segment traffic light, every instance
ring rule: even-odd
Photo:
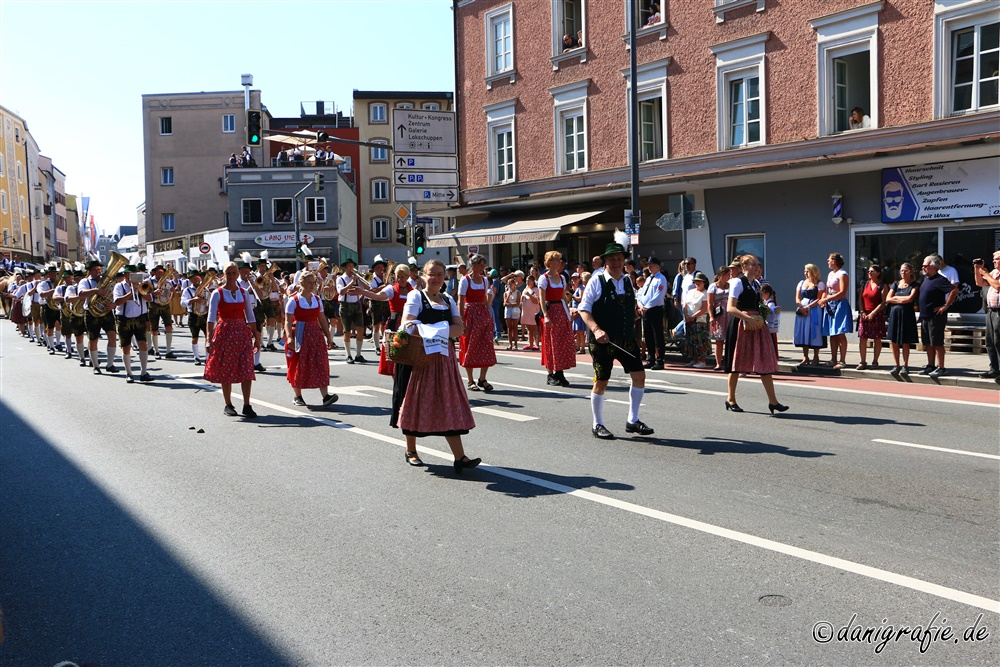
[[[403,226],[396,229],[396,243],[400,244],[404,246],[409,246],[408,237],[408,230],[406,226]]]
[[[424,254],[426,247],[426,232],[424,226],[416,223],[413,228],[413,240],[412,247],[414,255],[418,256]]]
[[[321,131],[317,131],[317,141],[320,143],[325,143],[329,141],[329,136],[327,132]]]
[[[324,182],[325,178],[324,174],[318,172],[314,174],[314,192],[321,192],[324,188]]]
[[[262,112],[258,110],[247,110],[246,139],[248,146],[262,146]]]

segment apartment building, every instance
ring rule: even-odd
[[[32,253],[31,233],[29,209],[29,189],[31,181],[27,168],[26,138],[27,134],[25,122],[16,114],[0,105],[0,236],[0,253],[10,260],[31,261],[35,259]]]
[[[555,247],[574,260],[586,260],[603,249],[630,206],[629,40],[633,31],[636,39],[641,226],[636,253],[658,255],[672,271],[681,257],[693,254],[706,273],[742,252],[758,254],[787,311],[805,262],[824,266],[829,252],[841,253],[854,280],[863,281],[868,263],[881,263],[894,275],[900,263],[937,250],[957,269],[965,286],[955,311],[975,313],[983,304],[972,282],[971,261],[1000,247],[998,61],[998,0],[800,0],[792,3],[769,0],[662,0],[658,15],[650,15],[648,0],[454,0],[456,86],[461,188],[457,229],[431,238],[431,245],[488,248],[494,265],[516,265]],[[629,3],[635,1],[635,25],[627,21]]]
[[[65,175],[47,156],[38,155],[39,188],[35,191],[38,193],[44,220],[44,236],[45,260],[68,259],[68,239],[66,213]]]
[[[206,262],[198,251],[206,232],[212,232],[214,239],[219,238],[217,231],[227,229],[229,207],[226,182],[230,154],[239,154],[246,141],[245,90],[213,92],[148,94],[142,96],[145,188],[145,223],[139,231],[139,244],[156,263],[174,263],[176,268],[183,271],[189,261]],[[227,243],[216,242],[207,261],[221,262],[228,259]],[[268,150],[266,139],[263,146],[250,149],[259,165],[263,163]],[[260,91],[250,90],[250,109],[262,110]],[[269,115],[265,112],[263,116],[266,128]]]
[[[406,261],[410,249],[396,242],[396,231],[403,226],[403,219],[397,214],[400,204],[394,202],[392,189],[393,167],[390,148],[362,147],[357,167],[359,185],[358,189],[361,254],[362,263],[370,264],[376,255],[398,262]],[[450,92],[386,91],[367,91],[354,90],[354,119],[361,142],[392,144],[392,109],[421,109],[435,111],[450,111],[454,109],[453,96]],[[450,215],[437,213],[430,216],[432,221],[426,225],[428,235],[442,232],[451,225]],[[448,251],[428,249],[426,258],[449,259]],[[418,208],[417,215],[422,216],[422,209]]]

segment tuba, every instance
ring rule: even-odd
[[[115,297],[109,292],[113,289],[118,271],[128,264],[128,259],[119,253],[111,251],[108,265],[99,283],[97,288],[107,291],[108,295],[92,294],[87,301],[87,306],[91,314],[97,319],[109,314]]]
[[[160,306],[165,306],[169,304],[174,290],[174,285],[170,282],[178,273],[174,266],[170,265],[165,270],[164,274],[157,283],[160,293],[154,298],[154,302]]]
[[[218,287],[219,283],[218,278],[208,279],[207,278],[202,280],[201,284],[197,287],[194,293],[195,298],[206,299],[206,301],[195,303],[192,307],[194,314],[200,316],[204,315],[208,312],[209,308],[206,295],[209,294]]]
[[[255,283],[260,293],[268,295],[274,291],[273,278],[273,274],[279,267],[277,263],[272,263],[265,273],[255,278]]]

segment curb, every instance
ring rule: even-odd
[[[779,362],[779,369],[781,373],[801,377],[818,376],[825,377],[839,377],[878,380],[906,384],[920,384],[969,388],[978,389],[1000,389],[1000,378],[992,380],[958,373],[968,373],[968,371],[948,371],[954,373],[937,378],[920,375],[913,370],[907,377],[893,377],[888,370],[864,370],[848,369],[836,370],[831,368],[817,367],[808,367],[808,369],[799,369],[796,363]]]

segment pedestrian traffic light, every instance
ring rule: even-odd
[[[400,244],[404,246],[409,246],[408,235],[408,229],[405,225],[401,227],[397,228],[396,233],[396,243]]]
[[[258,110],[247,110],[246,136],[247,146],[262,146],[262,112]]]
[[[314,174],[314,192],[321,192],[324,188],[324,182],[325,178],[324,174],[318,172]]]
[[[418,256],[421,255],[425,252],[426,244],[426,232],[424,226],[416,223],[413,228],[413,240],[412,247],[414,255]]]

